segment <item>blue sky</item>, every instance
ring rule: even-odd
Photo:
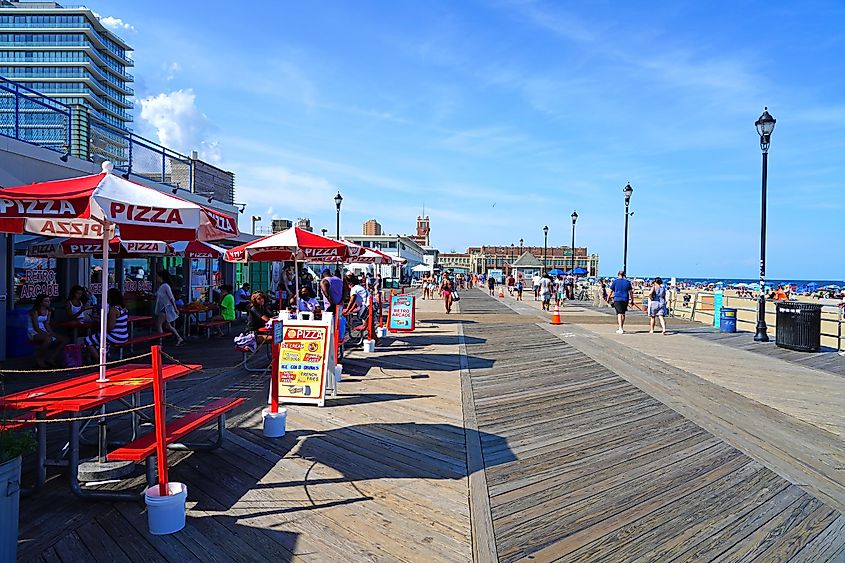
[[[761,157],[754,122],[766,105],[778,120],[770,150],[768,275],[772,278],[845,278],[836,254],[845,205],[841,187],[845,173],[845,9],[842,2],[671,2],[659,7],[645,2],[428,1],[424,2],[216,2],[144,0],[88,3],[100,14],[123,20],[112,23],[135,49],[136,130],[185,152],[194,148],[237,174],[237,200],[250,203],[240,225],[249,230],[248,216],[311,217],[313,225],[334,231],[334,193],[343,193],[343,232],[359,232],[362,221],[375,216],[388,232],[410,232],[423,206],[431,217],[433,243],[444,252],[480,243],[543,243],[542,225],[550,225],[550,244],[569,244],[571,211],[579,211],[577,242],[600,254],[602,274],[611,274],[622,264],[623,185],[634,185],[628,271],[637,275],[755,277],[758,273]]]

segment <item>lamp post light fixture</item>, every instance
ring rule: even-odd
[[[343,198],[338,190],[338,194],[334,197],[334,201],[336,205],[336,239],[340,241],[340,211]]]
[[[252,230],[251,228],[252,235],[256,235],[256,223],[262,220],[263,219],[259,216],[254,215],[251,217],[252,225]]]
[[[543,264],[543,274],[545,274],[547,267],[546,260],[547,262],[547,243],[549,228],[548,226],[544,226],[543,230],[544,234],[544,241]]]
[[[628,235],[629,217],[634,214],[629,211],[631,196],[634,190],[633,189],[629,182],[623,189],[625,201],[625,215],[624,236],[623,259],[623,272],[627,277],[627,264],[628,242]]]
[[[571,268],[570,273],[572,277],[571,285],[572,297],[574,300],[575,282],[575,228],[578,215],[576,211],[571,214],[572,224],[571,251]]]
[[[509,272],[511,275],[513,271],[514,253],[515,249],[515,245],[516,244],[512,243],[511,244],[510,263]]]
[[[758,300],[757,322],[754,340],[761,342],[768,342],[767,327],[765,319],[765,270],[766,236],[767,188],[767,175],[768,153],[772,133],[777,120],[769,113],[766,106],[763,113],[754,124],[759,135],[762,157],[762,192],[761,215],[761,241],[760,264],[760,294]]]

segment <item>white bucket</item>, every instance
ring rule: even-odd
[[[285,436],[286,420],[287,412],[285,408],[279,408],[277,413],[273,413],[267,408],[262,410],[263,420],[263,436],[270,438],[275,438]]]
[[[169,496],[160,496],[158,484],[146,489],[144,496],[147,509],[149,532],[154,535],[164,535],[174,533],[185,527],[186,509],[187,485],[176,482],[169,482],[168,487]]]
[[[342,364],[336,364],[335,367],[335,381],[339,383],[342,379],[342,374],[343,368]]]
[[[387,328],[385,327],[380,327],[376,329],[377,331],[376,333],[378,338],[385,338],[387,335]]]
[[[375,351],[375,340],[371,340],[365,339],[363,342],[363,351],[366,353],[374,353]]]

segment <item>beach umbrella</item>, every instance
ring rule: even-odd
[[[560,269],[554,268],[556,269],[551,270],[547,273],[554,276],[559,275],[567,275],[570,273],[564,271]]]
[[[26,248],[26,255],[30,257],[45,258],[69,258],[88,257],[94,255],[101,255],[103,250],[102,240],[94,239],[57,238],[44,242],[39,242],[32,244]],[[126,241],[114,236],[109,242],[109,252],[111,256],[123,258],[137,256],[162,256],[174,253],[172,247],[163,241]]]
[[[0,232],[25,233],[86,239],[101,238],[103,267],[107,270],[111,239],[117,236],[127,240],[159,240],[163,241],[198,240],[215,240],[237,236],[238,232],[236,221],[233,217],[114,175],[111,162],[103,162],[101,173],[74,178],[37,183],[0,190]],[[105,381],[107,301],[108,283],[102,283],[100,345],[100,381]]]
[[[577,267],[571,272],[575,275],[584,275],[588,274],[588,272],[585,268]]]
[[[220,258],[225,254],[225,249],[213,244],[206,242],[194,240],[195,241],[181,241],[175,242],[170,245],[176,255],[183,256],[187,258]]]

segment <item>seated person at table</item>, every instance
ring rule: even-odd
[[[124,305],[123,294],[116,288],[110,288],[107,295],[108,311],[106,333],[107,350],[109,344],[123,344],[128,340],[129,335],[128,311]],[[98,331],[85,338],[85,343],[90,357],[97,361],[99,360],[100,335]]]
[[[92,306],[84,299],[85,290],[82,286],[76,285],[71,288],[65,304],[68,320],[85,322],[90,320],[90,313]]]
[[[350,273],[346,277],[346,281],[350,288],[349,293],[349,300],[344,314],[355,314],[360,321],[366,316],[369,299],[369,293],[360,283],[356,275]]]
[[[309,312],[315,314],[315,315],[320,314],[321,310],[320,302],[316,297],[310,287],[301,287],[297,307],[298,311],[303,312]]]
[[[266,323],[273,317],[272,313],[267,307],[265,303],[265,296],[260,292],[255,292],[250,298],[251,307],[248,312],[248,329],[255,332],[256,341],[259,343],[272,339],[272,335],[261,334],[258,331],[266,326]]]
[[[29,321],[27,327],[29,341],[36,347],[35,354],[35,361],[39,369],[55,365],[56,356],[67,342],[65,337],[54,332],[50,325],[51,318],[50,299],[46,294],[40,294],[36,298],[33,306],[29,313]]]
[[[232,294],[233,286],[226,284],[220,286],[219,290],[222,297],[220,301],[220,314],[215,315],[210,319],[213,321],[235,321],[235,306],[234,297]],[[223,335],[223,332],[221,328],[217,327],[216,331],[218,335]]]
[[[172,291],[177,308],[185,305],[184,299],[182,297],[182,290],[179,288],[174,288]]]
[[[235,306],[237,310],[241,311],[246,312],[250,309],[251,305],[250,284],[245,282],[238,290],[235,296]]]

